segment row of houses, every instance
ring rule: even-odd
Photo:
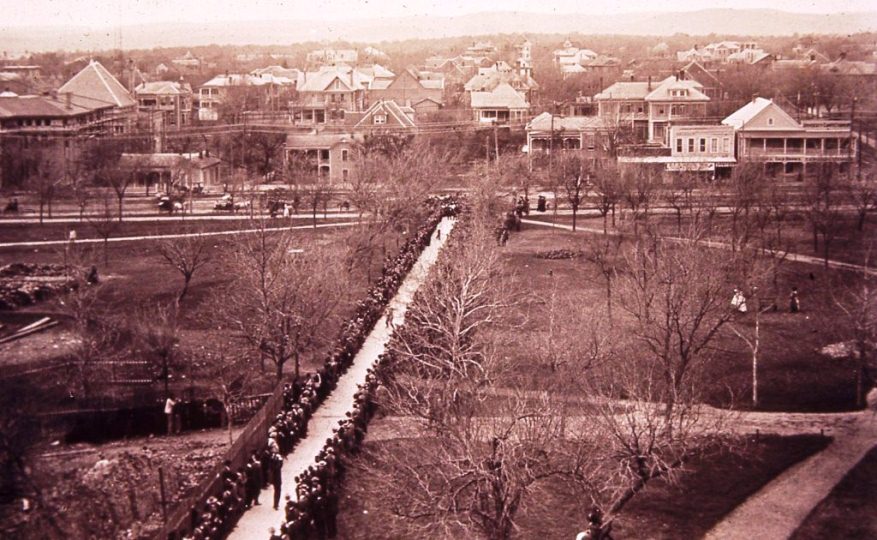
[[[646,112],[639,112],[639,105],[634,105],[636,110],[618,109],[619,101],[614,99],[596,116],[578,117],[572,116],[562,117],[543,113],[527,124],[527,149],[532,155],[557,149],[576,149],[595,159],[617,154],[618,162],[624,164],[650,164],[671,173],[685,171],[706,173],[714,177],[727,175],[739,162],[760,162],[770,176],[784,175],[800,178],[823,169],[827,164],[844,173],[856,158],[858,150],[856,139],[847,122],[799,122],[773,100],[757,97],[719,122],[698,121],[697,116],[675,115],[667,108],[679,101],[680,95],[672,96],[672,88],[692,89],[691,85],[679,86],[675,80],[665,86],[674,102],[649,100],[643,103]],[[655,136],[645,145],[637,144],[637,138],[624,138],[621,133],[631,134],[633,129],[639,129],[642,135]],[[652,107],[665,111],[665,116],[652,116]],[[641,128],[632,128],[637,123],[643,124]]]

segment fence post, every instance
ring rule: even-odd
[[[162,466],[160,466],[159,469],[160,495],[162,511],[163,519],[164,524],[166,525],[168,521],[167,512],[167,502],[165,493],[166,491],[165,484],[164,471]]]

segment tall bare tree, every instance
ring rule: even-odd
[[[710,346],[722,328],[731,318],[730,292],[732,288],[727,269],[727,254],[718,254],[705,249],[695,237],[679,244],[668,244],[651,234],[633,246],[626,256],[626,271],[618,278],[619,305],[634,321],[630,329],[631,334],[644,349],[649,362],[663,378],[663,400],[668,415],[672,414],[674,405],[685,397],[682,393],[688,386],[688,378],[697,376],[698,371],[712,356]]]
[[[331,249],[304,238],[293,237],[288,230],[277,231],[267,228],[265,219],[255,223],[259,231],[242,239],[230,256],[228,271],[235,278],[217,300],[227,322],[257,351],[268,356],[274,364],[277,379],[281,380],[286,362],[293,360],[295,367],[295,377],[299,376],[302,356],[312,351],[326,339],[324,328],[334,316],[345,291],[335,255]]]
[[[191,282],[196,272],[210,262],[210,244],[208,238],[190,228],[184,228],[176,237],[162,240],[158,242],[157,249],[165,263],[180,273],[183,279],[183,285],[175,302],[179,305],[187,293]]]

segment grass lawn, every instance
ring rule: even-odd
[[[802,540],[832,538],[877,538],[877,448],[873,448],[845,477],[812,512],[792,536],[792,540]]]
[[[637,539],[662,539],[697,538],[706,532],[724,516],[788,467],[825,447],[829,440],[815,435],[789,437],[762,437],[758,441],[751,439],[735,452],[724,450],[709,459],[690,462],[675,486],[658,479],[632,500],[619,516],[613,531],[614,538]],[[349,467],[341,492],[341,510],[338,521],[340,539],[394,539],[399,537],[393,530],[394,515],[387,496],[374,490],[374,454],[382,447],[408,446],[408,455],[417,455],[411,449],[425,443],[423,439],[397,439],[377,442],[367,442],[362,453]],[[554,480],[534,493],[523,504],[518,517],[519,530],[514,536],[521,538],[570,539],[584,528],[590,504],[565,481]]]
[[[145,241],[126,244],[110,244],[107,253],[108,264],[104,264],[103,246],[86,247],[88,255],[83,259],[97,265],[102,283],[98,301],[110,317],[117,317],[123,322],[160,304],[167,305],[173,302],[182,285],[182,278],[179,272],[167,265],[156,249],[156,242]],[[217,323],[211,306],[218,291],[230,282],[221,262],[233,237],[218,237],[209,244],[210,263],[196,272],[182,306],[179,324],[180,350],[204,348],[216,352],[254,354],[242,340],[230,339]],[[0,364],[13,363],[17,372],[64,360],[67,353],[63,344],[70,340],[70,322],[63,317],[59,317],[63,324],[49,331],[0,346]],[[63,262],[63,250],[52,248],[19,249],[3,251],[3,262]],[[339,330],[339,323],[354,309],[356,301],[364,294],[366,285],[364,277],[349,284],[349,293],[339,306],[339,316],[324,328],[327,337],[334,337]],[[38,381],[47,391],[46,405],[53,406],[66,392],[68,374],[62,370],[37,374]],[[294,237],[336,245],[339,253],[345,248],[342,239],[344,230],[322,229],[315,231],[304,229],[293,233]],[[14,320],[29,312],[53,314],[60,311],[56,301],[47,301],[19,310],[16,314],[0,312],[0,323]],[[273,364],[266,360],[266,373],[255,382],[254,393],[268,391],[273,383]],[[319,351],[303,357],[302,368],[306,371],[316,367],[323,359]],[[109,391],[120,398],[132,394],[129,388],[115,387]],[[179,392],[190,383],[181,380],[173,388]],[[216,226],[237,227],[233,222],[215,222]],[[151,386],[157,395],[163,392],[156,383]],[[293,362],[288,362],[284,369],[294,370]],[[142,395],[143,388],[134,392]]]
[[[831,296],[831,290],[843,284],[856,283],[860,276],[847,272],[823,273],[804,264],[786,263],[782,268],[778,286],[780,298],[778,311],[762,315],[762,339],[759,363],[759,390],[762,410],[812,411],[838,411],[854,409],[854,372],[852,362],[827,358],[818,352],[824,346],[850,337],[839,319],[839,311]],[[532,345],[548,328],[543,309],[556,280],[558,295],[572,298],[596,317],[606,318],[605,282],[594,266],[583,258],[550,260],[537,257],[538,252],[563,248],[574,250],[588,249],[583,243],[585,235],[530,226],[515,234],[503,251],[504,261],[512,275],[511,287],[522,301],[520,309],[527,317],[523,328],[515,331],[517,342],[499,344],[504,354],[517,360],[515,371],[504,385],[535,389],[564,387],[575,381],[575,373],[552,372],[549,366],[534,361]],[[704,399],[711,404],[748,408],[751,391],[751,356],[745,344],[729,331],[725,331],[714,342],[714,357],[707,367]],[[789,314],[784,297],[793,285],[801,291],[802,313]],[[630,318],[616,304],[614,324],[630,324]],[[639,349],[635,342],[618,344],[625,354],[636,355]],[[753,324],[750,317],[739,322],[741,326],[750,328]]]
[[[873,246],[877,224],[877,215],[869,214],[862,231],[858,231],[856,227],[857,217],[850,215],[842,216],[842,225],[838,226],[838,231],[829,244],[829,259],[855,264],[865,264],[864,256],[868,247]],[[791,252],[819,257],[824,257],[822,239],[820,235],[818,249],[814,250],[811,226],[804,215],[790,215],[784,222],[782,232],[783,246]],[[541,213],[531,211],[530,215],[524,218],[538,221],[553,222],[566,225],[572,225],[572,216],[567,214],[554,215],[550,212]],[[676,216],[668,214],[663,214],[650,217],[650,222],[659,224],[668,235],[672,236],[678,232]],[[579,215],[576,220],[577,228],[603,231],[603,218],[590,215]],[[726,238],[718,231],[730,229],[730,216],[720,215],[713,219],[715,227],[719,230],[712,235],[712,239],[719,240]],[[616,225],[620,228],[626,226],[626,222],[616,215]],[[869,266],[877,266],[877,257],[872,256],[868,262]],[[613,231],[610,214],[608,222],[608,231]],[[683,231],[687,221],[683,217],[682,223]],[[772,234],[773,230],[768,228],[767,233]]]

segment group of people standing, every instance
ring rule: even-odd
[[[458,207],[455,201],[444,198],[431,201],[431,214],[424,224],[402,247],[396,257],[386,260],[382,275],[363,300],[359,302],[355,313],[344,326],[336,346],[323,365],[315,372],[284,386],[282,410],[277,414],[269,429],[265,446],[252,454],[244,465],[235,470],[227,460],[221,474],[219,493],[208,498],[202,511],[192,510],[194,530],[184,538],[195,540],[217,540],[225,537],[246,509],[259,504],[259,495],[262,489],[273,486],[273,507],[279,509],[282,485],[282,467],[285,458],[306,435],[308,421],[316,408],[328,397],[345,371],[349,368],[372,327],[379,321],[387,304],[432,238],[434,230],[443,217],[455,215]],[[288,500],[285,505],[286,519],[281,529],[288,538],[325,538],[334,536],[337,507],[337,488],[341,471],[340,454],[357,448],[363,440],[368,417],[373,409],[369,396],[378,382],[373,373],[369,373],[365,386],[360,388],[355,397],[356,404],[317,457],[316,463],[297,479],[297,501]]]

